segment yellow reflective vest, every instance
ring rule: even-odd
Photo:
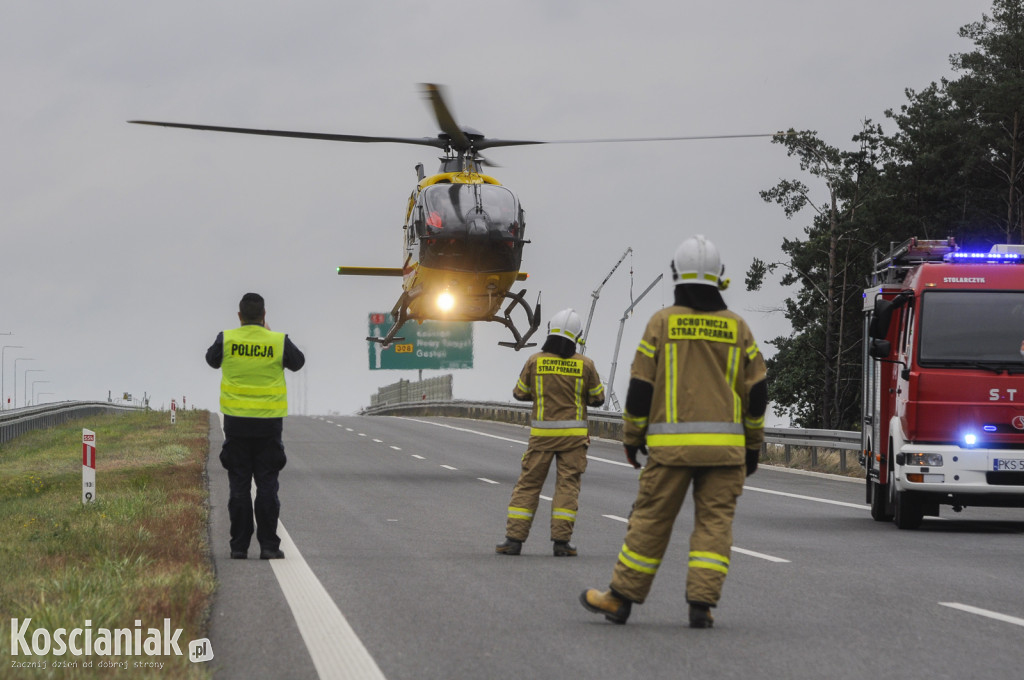
[[[288,415],[287,392],[283,365],[285,334],[268,330],[261,326],[251,324],[223,331],[223,350],[220,404],[221,412],[226,415],[254,418],[282,418]]]
[[[517,400],[533,402],[529,448],[541,451],[559,451],[577,447],[588,442],[587,405],[601,405],[604,400],[604,389],[593,361],[589,358],[578,353],[566,359],[550,352],[539,352],[528,358],[512,394]]]
[[[751,417],[748,411],[750,389],[766,377],[765,363],[749,328],[740,316],[728,310],[705,312],[681,306],[672,306],[659,311],[650,319],[636,352],[631,370],[631,377],[653,384],[650,412],[646,418],[624,413],[624,443],[630,446],[646,443],[651,460],[666,465],[722,466],[744,464],[746,449],[758,449],[763,441],[764,417]]]

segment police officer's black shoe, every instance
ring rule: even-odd
[[[235,550],[231,550],[230,555],[231,559],[247,559],[247,551]]]
[[[499,554],[510,555],[520,555],[522,548],[522,541],[520,541],[506,537],[504,542],[495,546],[495,552]]]
[[[282,550],[278,549],[269,549],[265,548],[261,549],[260,558],[261,560],[278,559],[283,559],[285,556]]]
[[[617,624],[625,624],[631,612],[632,602],[610,589],[602,592],[595,589],[589,589],[582,592],[579,598],[582,605],[588,610],[595,613],[603,614],[607,620]]]
[[[692,628],[713,628],[714,619],[710,611],[709,605],[702,603],[691,603],[689,609],[689,626]]]
[[[568,541],[559,541],[555,540],[553,543],[553,555],[556,557],[573,556],[577,556],[578,553],[575,545],[570,544]]]

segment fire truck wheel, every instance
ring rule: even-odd
[[[923,508],[920,501],[910,493],[897,491],[895,494],[895,504],[893,518],[896,525],[899,529],[915,529],[919,528],[923,520]]]
[[[877,482],[870,479],[868,483],[870,490],[870,498],[871,516],[876,521],[882,522],[891,520],[893,515],[889,512],[888,501],[888,490]]]

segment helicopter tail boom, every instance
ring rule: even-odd
[[[339,266],[336,271],[340,275],[377,276],[389,276],[400,277],[404,275],[404,268],[378,267],[353,267]]]

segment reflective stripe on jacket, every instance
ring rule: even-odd
[[[255,418],[282,418],[288,415],[286,382],[284,376],[283,362],[285,334],[271,331],[257,325],[251,324],[223,331],[223,353],[220,404],[221,412],[226,415]]]

